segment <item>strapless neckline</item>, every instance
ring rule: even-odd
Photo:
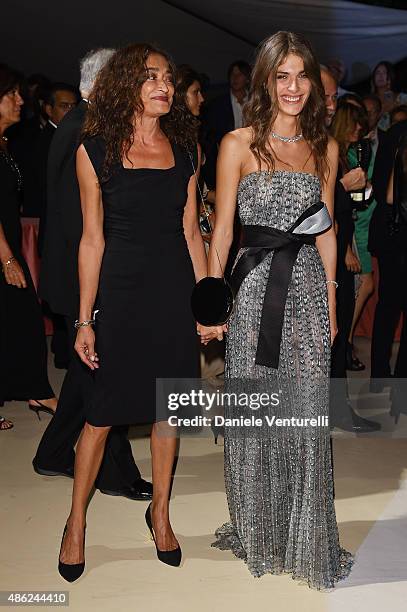
[[[300,171],[277,170],[275,170],[271,173],[270,171],[266,170],[259,170],[257,171],[253,171],[245,175],[240,179],[239,184],[239,188],[244,182],[247,178],[257,174],[272,174],[273,176],[278,174],[299,175],[308,176],[315,179],[319,182],[319,178],[318,176],[308,172]]]

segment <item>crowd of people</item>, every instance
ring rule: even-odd
[[[358,416],[348,400],[346,372],[366,369],[352,346],[356,326],[377,283],[371,257],[378,257],[379,299],[375,314],[371,353],[371,392],[379,392],[394,378],[407,379],[406,331],[405,316],[395,372],[391,373],[390,360],[395,328],[407,304],[405,287],[407,230],[406,189],[407,95],[397,91],[392,65],[384,60],[372,70],[371,91],[355,93],[339,88],[343,77],[341,61],[319,65],[309,43],[301,36],[280,31],[262,43],[253,67],[241,59],[230,64],[227,92],[211,100],[206,78],[188,65],[175,66],[167,52],[145,44],[91,51],[82,59],[79,88],[35,74],[27,80],[6,65],[0,65],[0,259],[2,265],[0,319],[0,401],[27,400],[30,410],[52,414],[32,464],[37,474],[74,476],[72,504],[61,542],[58,570],[67,581],[75,581],[84,571],[86,510],[92,485],[107,494],[152,501],[144,515],[161,561],[178,567],[182,552],[169,520],[169,498],[177,440],[156,415],[155,379],[199,378],[199,345],[226,338],[225,379],[263,379],[269,375],[296,380],[285,396],[285,411],[303,416],[330,413],[331,424],[356,433],[379,430],[381,424]],[[269,452],[271,440],[235,439],[225,430],[226,489],[232,521],[217,530],[215,545],[245,559],[252,575],[288,571],[317,589],[332,586],[351,571],[352,555],[340,548],[334,509],[329,430],[310,440],[295,433],[302,468],[283,475],[279,467],[292,461],[289,441],[277,458]],[[228,324],[204,326],[193,319],[189,301],[194,284],[206,276],[224,275],[235,289],[236,304]],[[151,438],[153,485],[141,478],[127,436],[129,424],[153,423]],[[21,247],[21,216],[39,217],[40,286],[37,296]],[[52,317],[55,366],[68,368],[58,400],[48,382],[44,313]],[[305,545],[314,527],[298,511],[306,497],[310,513],[326,526],[314,548]],[[402,393],[394,387],[391,410],[396,419],[403,410]],[[279,273],[286,288],[276,300],[272,290]],[[294,231],[305,219],[311,220],[319,230]],[[239,474],[249,461],[253,474],[242,484]],[[318,375],[321,388],[317,400],[310,381]],[[0,429],[12,429],[12,421],[1,417]],[[282,514],[283,530],[272,521],[275,513]],[[260,243],[263,247],[261,259],[252,255]],[[269,486],[275,476],[279,487]],[[333,380],[329,401],[329,375]]]

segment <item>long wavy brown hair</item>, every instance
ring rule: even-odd
[[[280,31],[264,41],[260,46],[252,74],[249,99],[245,107],[245,124],[252,127],[253,137],[250,148],[257,160],[259,171],[263,162],[269,171],[274,172],[277,156],[270,143],[270,133],[279,111],[276,90],[276,80],[278,68],[286,59],[289,54],[293,54],[303,59],[305,72],[311,83],[311,89],[309,97],[299,116],[299,126],[306,141],[310,147],[314,162],[316,172],[322,182],[326,179],[329,173],[329,168],[327,158],[328,135],[325,126],[325,104],[324,91],[320,75],[320,67],[313,50],[307,39],[300,34],[290,32]]]
[[[339,145],[339,157],[343,170],[349,170],[349,163],[347,157],[350,142],[349,137],[356,129],[358,123],[361,127],[360,138],[366,135],[368,129],[366,112],[354,104],[346,102],[339,105],[330,128],[331,133]]]
[[[198,136],[200,124],[199,119],[192,114],[187,105],[187,92],[190,86],[197,81],[201,86],[201,77],[193,68],[186,64],[177,66],[174,98],[170,116],[168,116],[168,123],[179,122],[187,128],[186,138],[190,141],[186,145],[189,150],[196,147],[198,140]]]
[[[152,54],[158,54],[164,57],[167,61],[175,83],[176,69],[174,63],[168,53],[150,44],[143,43],[139,44],[131,44],[117,51],[100,71],[96,79],[90,98],[90,102],[82,131],[82,139],[98,136],[102,137],[106,148],[106,152],[102,174],[102,180],[108,180],[115,168],[122,163],[122,159],[127,155],[134,141],[134,116],[143,113],[144,108],[141,99],[141,89],[148,76],[146,65],[148,57]],[[171,142],[189,149],[197,137],[188,122],[183,120],[183,115],[172,107],[168,114],[160,118],[160,124],[162,129]]]

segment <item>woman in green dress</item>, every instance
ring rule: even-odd
[[[354,215],[354,233],[353,248],[348,250],[345,261],[348,269],[358,275],[354,313],[349,338],[347,356],[347,369],[360,371],[365,369],[365,365],[355,356],[353,346],[353,338],[355,329],[365,306],[374,289],[374,283],[372,267],[372,257],[368,249],[368,241],[369,225],[376,203],[371,194],[371,180],[375,158],[371,154],[366,177],[366,187],[363,195],[359,193],[351,194],[355,202]],[[333,125],[333,134],[340,147],[342,163],[349,170],[359,165],[356,145],[368,130],[367,116],[364,107],[360,107],[353,103],[347,102],[338,108]]]

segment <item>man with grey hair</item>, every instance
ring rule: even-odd
[[[80,133],[85,117],[88,103],[97,75],[116,51],[110,49],[101,49],[87,53],[80,63],[81,78],[80,85],[82,100],[76,108],[67,114],[56,130],[49,152],[47,175],[47,214],[39,291],[40,295],[49,305],[52,311],[64,315],[72,350],[70,364],[62,387],[57,410],[43,435],[33,462],[34,469],[37,473],[50,476],[57,475],[73,476],[75,455],[74,447],[85,422],[83,407],[88,387],[92,382],[88,372],[73,351],[76,332],[74,324],[79,308],[79,287],[77,257],[82,231],[82,219],[79,187],[76,174],[76,152],[80,143]],[[124,496],[134,500],[147,500],[152,498],[152,484],[143,480],[133,458],[126,427],[114,427],[109,435],[104,457],[95,486],[107,494]]]
[[[87,53],[80,61],[80,83],[79,87],[82,98],[86,101],[88,101],[91,92],[97,75],[102,67],[105,65],[114,53],[114,49],[103,48],[95,51],[93,50]]]

